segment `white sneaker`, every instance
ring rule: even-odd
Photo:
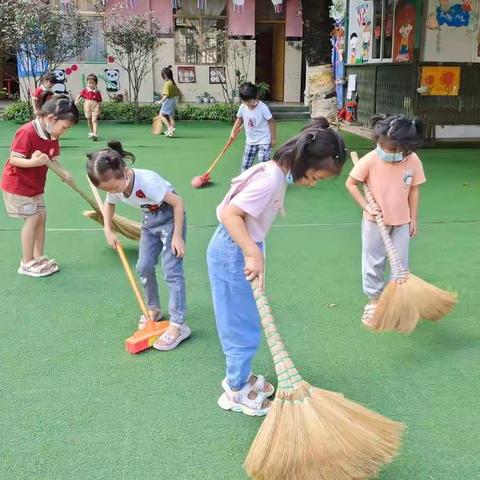
[[[95,135],[91,132],[88,133],[88,138],[91,138]]]

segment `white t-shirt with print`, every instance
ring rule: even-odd
[[[246,141],[247,145],[271,145],[271,135],[268,121],[273,118],[268,106],[259,100],[256,108],[252,110],[242,103],[237,113],[237,118],[243,118],[243,121],[247,139]]]
[[[173,191],[173,186],[154,171],[133,168],[134,176],[134,183],[132,191],[128,198],[122,193],[107,193],[106,201],[111,204],[116,204],[122,202],[136,208],[148,209],[149,205],[161,205],[167,193]]]

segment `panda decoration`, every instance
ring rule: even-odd
[[[61,69],[55,69],[53,72],[56,78],[56,83],[53,85],[52,90],[55,94],[64,94],[68,93],[67,88],[65,84],[66,80],[66,77],[65,70]]]
[[[114,93],[119,91],[120,89],[120,79],[119,70],[117,69],[105,69],[105,76],[107,80],[107,92],[109,92]]]

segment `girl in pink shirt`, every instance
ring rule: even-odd
[[[231,188],[217,210],[217,216],[220,223],[210,242],[207,253],[207,261],[218,333],[226,359],[226,377],[222,383],[224,391],[218,402],[221,408],[256,416],[265,415],[271,407],[268,399],[274,392],[274,388],[260,375],[252,374],[251,362],[259,347],[261,335],[260,319],[250,282],[257,277],[263,289],[264,262],[263,243],[278,212],[283,209],[284,197],[288,182],[313,187],[318,181],[339,174],[346,159],[346,151],[343,139],[335,130],[331,129],[326,119],[319,119],[281,147],[274,156],[273,160],[252,167],[233,180]]]
[[[390,226],[390,235],[404,265],[408,269],[409,246],[410,238],[416,235],[419,197],[419,186],[426,181],[421,161],[414,152],[421,146],[423,137],[423,126],[419,120],[413,120],[404,116],[396,115],[387,118],[383,116],[374,119],[373,128],[373,138],[377,144],[377,148],[363,157],[353,168],[346,183],[347,188],[354,199],[364,211],[362,226],[362,266],[363,288],[369,300],[365,307],[362,321],[367,326],[373,317],[378,299],[385,286],[384,276],[387,260],[386,251],[374,217],[378,212],[371,208],[358,188],[358,183],[367,183],[381,211],[386,225]]]

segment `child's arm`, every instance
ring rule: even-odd
[[[51,161],[55,163],[62,172],[63,181],[67,183],[72,179],[71,175],[60,163],[57,156],[57,158],[52,159]]]
[[[419,185],[415,186],[412,186],[410,190],[408,199],[410,210],[410,215],[411,219],[410,224],[410,236],[413,237],[417,234],[417,222],[418,208],[420,192]]]
[[[162,98],[159,101],[155,102],[159,105],[162,105],[163,104],[167,97],[167,95],[166,94],[162,94]]]
[[[13,154],[10,155],[9,162],[12,166],[15,166],[21,168],[29,168],[41,166],[48,164],[49,159],[48,155],[39,151],[35,151],[30,158],[25,158],[17,156]]]
[[[75,101],[75,105],[78,105],[80,101],[81,101],[83,97],[82,98],[82,93],[79,93],[76,98]]]
[[[172,250],[174,254],[179,258],[183,258],[185,254],[185,244],[183,240],[184,205],[183,199],[179,196],[172,192],[168,192],[165,196],[164,201],[173,207],[174,219],[174,230],[172,240]]]
[[[378,215],[376,214],[381,213],[379,209],[375,208],[371,208],[360,191],[358,187],[359,183],[362,183],[357,180],[350,176],[349,176],[347,180],[345,185],[347,189],[355,201],[362,209],[368,213],[373,216]]]
[[[39,113],[38,104],[38,98],[33,96],[31,98],[32,107],[35,115],[37,115]]]
[[[268,121],[271,137],[271,146],[273,147],[275,146],[277,142],[276,133],[276,123],[273,117]]]
[[[242,250],[245,258],[245,272],[247,280],[251,281],[258,277],[260,285],[260,289],[264,289],[264,257],[262,252],[258,246],[253,240],[249,234],[245,222],[246,213],[238,207],[232,204],[230,204],[225,207],[220,215],[220,220],[227,230],[231,237]]]
[[[234,139],[242,127],[243,125],[243,118],[238,116],[232,128],[230,136],[230,139]]]
[[[115,211],[115,204],[112,204],[105,201],[103,210],[104,224],[104,231],[107,242],[112,248],[116,248],[116,245],[120,243],[116,235],[113,231],[113,219]]]

